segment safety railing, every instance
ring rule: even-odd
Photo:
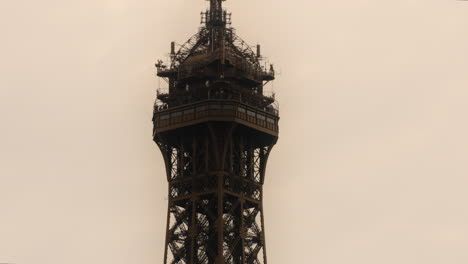
[[[241,120],[248,123],[277,133],[278,131],[278,116],[236,101],[220,100],[208,100],[164,110],[156,111],[153,118],[156,130],[191,122],[203,119],[224,119],[228,118]]]
[[[258,110],[267,112],[270,114],[277,116],[279,115],[279,105],[275,98],[275,93],[270,93],[265,92],[263,96],[272,100],[273,103],[265,107],[260,107],[247,98],[240,97],[236,99],[227,99],[221,98],[217,96],[212,96],[209,100],[215,100],[222,101],[226,100],[242,104],[245,104],[255,108]],[[183,106],[168,107],[170,106],[160,100],[156,100],[154,104],[154,115],[157,112],[179,107]],[[157,96],[164,95],[169,95],[168,89],[157,89]],[[197,103],[207,101],[202,99],[202,101],[194,99],[189,99],[187,104]]]

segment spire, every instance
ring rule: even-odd
[[[208,21],[210,25],[214,26],[219,25],[224,25],[226,21],[225,16],[225,12],[223,12],[222,5],[223,0],[210,0],[210,4],[209,17]]]
[[[210,0],[210,10],[222,10],[222,1],[224,0]]]

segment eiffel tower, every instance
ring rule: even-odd
[[[264,93],[264,85],[275,78],[273,66],[262,66],[262,58],[259,45],[253,49],[242,40],[231,26],[231,14],[223,9],[221,0],[210,0],[210,8],[201,14],[201,26],[198,32],[176,51],[175,42],[171,43],[170,63],[166,65],[161,60],[156,64],[157,75],[168,83],[168,90],[158,90],[153,117],[153,137],[161,151],[166,167],[169,194],[164,264],[176,264],[267,263],[264,222],[263,197],[263,187],[268,156],[277,141],[279,114],[274,95]]]

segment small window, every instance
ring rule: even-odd
[[[160,116],[160,120],[164,120],[169,119],[169,114],[165,114]]]
[[[206,110],[206,106],[198,106],[196,109],[197,112],[201,112]]]
[[[237,110],[242,113],[245,113],[246,111],[246,109],[241,107],[237,107],[239,108]]]
[[[247,115],[254,116],[256,115],[255,112],[254,112],[247,110]]]
[[[257,118],[261,120],[265,120],[267,118],[263,115],[258,114],[257,117]]]
[[[221,109],[221,105],[217,104],[210,104],[209,107],[209,109]]]
[[[177,112],[171,113],[171,117],[177,117],[182,115],[182,112],[181,111]]]
[[[267,122],[272,123],[274,124],[275,122],[275,120],[271,118],[267,118]]]
[[[182,113],[187,114],[192,114],[194,111],[193,107],[192,109],[183,110],[185,111]]]
[[[234,105],[223,105],[223,109],[228,110],[233,110],[234,109]]]

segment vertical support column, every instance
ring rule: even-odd
[[[254,180],[254,151],[251,142],[249,142],[248,145],[247,150],[248,148],[247,161],[248,166],[247,167],[248,169],[247,174],[247,178],[250,180]]]
[[[224,174],[220,172],[218,172],[217,177],[218,181],[217,192],[218,199],[217,218],[217,228],[218,242],[217,255],[218,253],[217,262],[219,264],[224,264],[224,221],[223,217],[224,211]]]
[[[260,209],[261,216],[261,220],[262,238],[263,254],[263,258],[264,264],[267,264],[267,259],[266,244],[265,227],[264,220],[264,216],[263,203],[262,201],[260,204],[261,211]],[[262,192],[262,200],[263,202],[263,190]]]
[[[246,263],[245,249],[246,245],[245,241],[246,233],[245,223],[244,214],[244,204],[245,202],[243,194],[241,194],[241,209],[240,213],[241,221],[240,233],[242,248],[242,258],[241,260],[243,264]]]
[[[220,50],[220,54],[221,70],[221,74],[224,75],[224,71],[225,57],[225,40],[224,42],[225,34],[225,30],[221,31],[220,42],[221,45]]]
[[[192,138],[192,177],[196,177],[198,175],[196,175],[198,171],[198,151],[197,146],[198,148],[197,142],[197,138],[198,137],[194,136]],[[194,186],[194,183],[191,184]]]
[[[205,172],[208,172],[209,168],[209,145],[208,138],[206,135],[204,138],[204,142],[205,152],[204,150],[205,155],[204,160]]]
[[[192,197],[192,206],[193,210],[192,215],[191,238],[192,240],[191,251],[190,256],[191,254],[191,263],[198,263],[197,256],[197,250],[196,246],[198,241],[196,241],[198,232],[197,227],[197,213],[198,209],[197,208],[198,196],[194,196],[196,197]],[[194,135],[192,138],[192,179],[191,178],[192,184],[192,194],[196,185],[195,179],[197,175],[198,157],[198,151],[197,147],[198,147],[197,137]]]
[[[169,200],[168,204],[167,213],[166,231],[165,243],[164,258],[164,263],[167,263],[167,259],[169,244],[169,237],[170,219],[170,209],[171,205]],[[170,193],[170,188],[168,188],[168,193]]]
[[[196,202],[197,204],[197,198],[198,197],[194,196],[191,199],[192,205],[192,209],[191,224],[189,232],[190,241],[191,241],[190,247],[190,251],[189,255],[190,259],[190,264],[194,264],[197,262],[196,259],[196,254],[195,250],[196,240],[197,233],[198,233],[196,225],[197,209]]]
[[[180,143],[178,153],[178,165],[179,177],[181,178],[185,177],[184,172],[184,165],[185,167],[184,160],[184,147],[182,141],[182,139],[179,140],[181,141]]]

